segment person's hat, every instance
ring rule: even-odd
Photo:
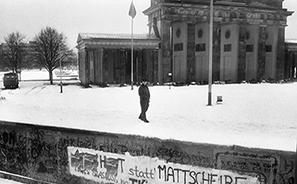
[[[144,82],[147,82],[148,81],[147,78],[142,78],[143,83]]]

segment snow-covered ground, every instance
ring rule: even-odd
[[[49,73],[44,69],[40,70],[36,69],[37,70],[23,70],[19,76],[19,80],[23,80],[21,81],[28,80],[48,80],[49,78]],[[65,79],[71,79],[78,78],[78,71],[76,70],[62,70],[62,78]],[[60,78],[60,71],[59,69],[55,69],[53,73],[53,79],[55,80],[59,80]],[[0,81],[4,80],[3,79],[3,75],[9,72],[0,72]]]
[[[4,179],[0,178],[0,183],[3,184],[22,184],[20,182],[12,181],[13,180]]]
[[[216,85],[212,86],[213,95],[212,106],[207,106],[208,86],[186,86],[180,87],[150,86],[151,98],[150,106],[147,115],[150,123],[146,124],[138,119],[140,108],[137,87],[132,90],[130,86],[124,87],[113,86],[106,88],[94,86],[87,88],[72,84],[63,86],[63,93],[60,93],[60,88],[57,80],[55,85],[49,85],[48,81],[28,82],[20,82],[20,89],[10,90],[2,90],[0,95],[6,99],[0,100],[0,119],[10,121],[63,127],[67,127],[97,131],[128,134],[133,134],[164,139],[172,139],[195,142],[234,145],[292,151],[296,151],[297,129],[297,83],[273,84],[264,83],[260,84],[236,84]],[[48,76],[46,72],[33,71],[34,79],[41,79],[43,75]],[[216,104],[217,95],[223,95],[223,104]],[[31,76],[32,72],[27,71],[22,73],[22,79],[26,81],[26,76]]]

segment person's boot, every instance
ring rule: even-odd
[[[146,119],[142,120],[146,123],[148,123],[150,122]]]
[[[141,113],[138,118],[143,121],[143,118]]]

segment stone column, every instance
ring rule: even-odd
[[[188,34],[187,51],[187,83],[191,82],[195,80],[195,71],[194,73],[195,67],[195,24],[188,24]]]
[[[285,63],[285,46],[284,37],[285,31],[284,27],[279,27],[278,36],[277,50],[276,67],[276,80],[279,80],[284,79]]]
[[[170,43],[170,36],[171,22],[168,20],[162,20],[161,23],[161,47],[159,50],[158,56],[159,60],[158,69],[158,80],[160,84],[163,84],[165,80],[166,82],[167,75],[169,71],[172,72],[172,47]]]
[[[213,72],[213,81],[219,81],[220,79],[220,61],[221,43],[221,30],[220,25],[219,23],[215,23],[214,26],[214,30],[213,39],[214,43],[213,48],[213,68],[212,66]]]
[[[152,50],[152,57],[151,55],[153,62],[153,82],[155,83],[159,82],[158,79],[158,50]]]
[[[266,48],[266,44],[265,42],[267,38],[266,27],[267,26],[260,25],[259,30],[259,40],[258,63],[258,80],[262,80],[264,75],[265,69]]]
[[[85,81],[84,85],[87,87],[89,86],[90,82],[89,78],[90,76],[90,70],[89,55],[89,51],[90,50],[86,49],[85,60]]]
[[[246,58],[246,23],[241,23],[239,29],[239,37],[238,60],[238,82],[245,80],[245,76]]]
[[[78,53],[79,58],[78,56],[79,71],[79,78],[82,84],[84,85],[85,84],[86,68],[85,70],[86,63],[85,65],[86,61],[86,53],[85,49],[80,49]]]
[[[110,57],[108,57],[110,50],[108,49],[104,49],[103,52],[103,62],[102,64],[103,68],[102,66],[103,70],[103,83],[107,83],[109,78],[108,63],[108,58]]]
[[[144,57],[144,59],[139,58],[141,59],[139,60],[142,60],[142,63],[146,62],[147,64],[147,65],[146,69],[148,73],[147,72],[148,80],[151,82],[153,82],[153,65],[154,61],[152,59],[152,50],[150,49],[142,49],[142,57]],[[139,65],[139,71],[141,71],[141,65]],[[141,76],[138,77],[140,77],[139,79],[141,80]]]
[[[121,84],[125,83],[126,75],[126,69],[127,55],[127,51],[125,50],[120,50],[120,82]]]

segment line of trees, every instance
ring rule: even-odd
[[[47,27],[41,30],[29,43],[25,43],[25,36],[18,32],[14,32],[5,37],[5,43],[1,44],[0,65],[3,69],[8,68],[13,72],[20,73],[23,68],[45,68],[49,73],[49,80],[52,85],[53,83],[53,71],[60,66],[59,63],[65,61],[71,60],[76,64],[76,55],[74,51],[68,47],[66,38],[63,33],[59,33],[55,28]]]

